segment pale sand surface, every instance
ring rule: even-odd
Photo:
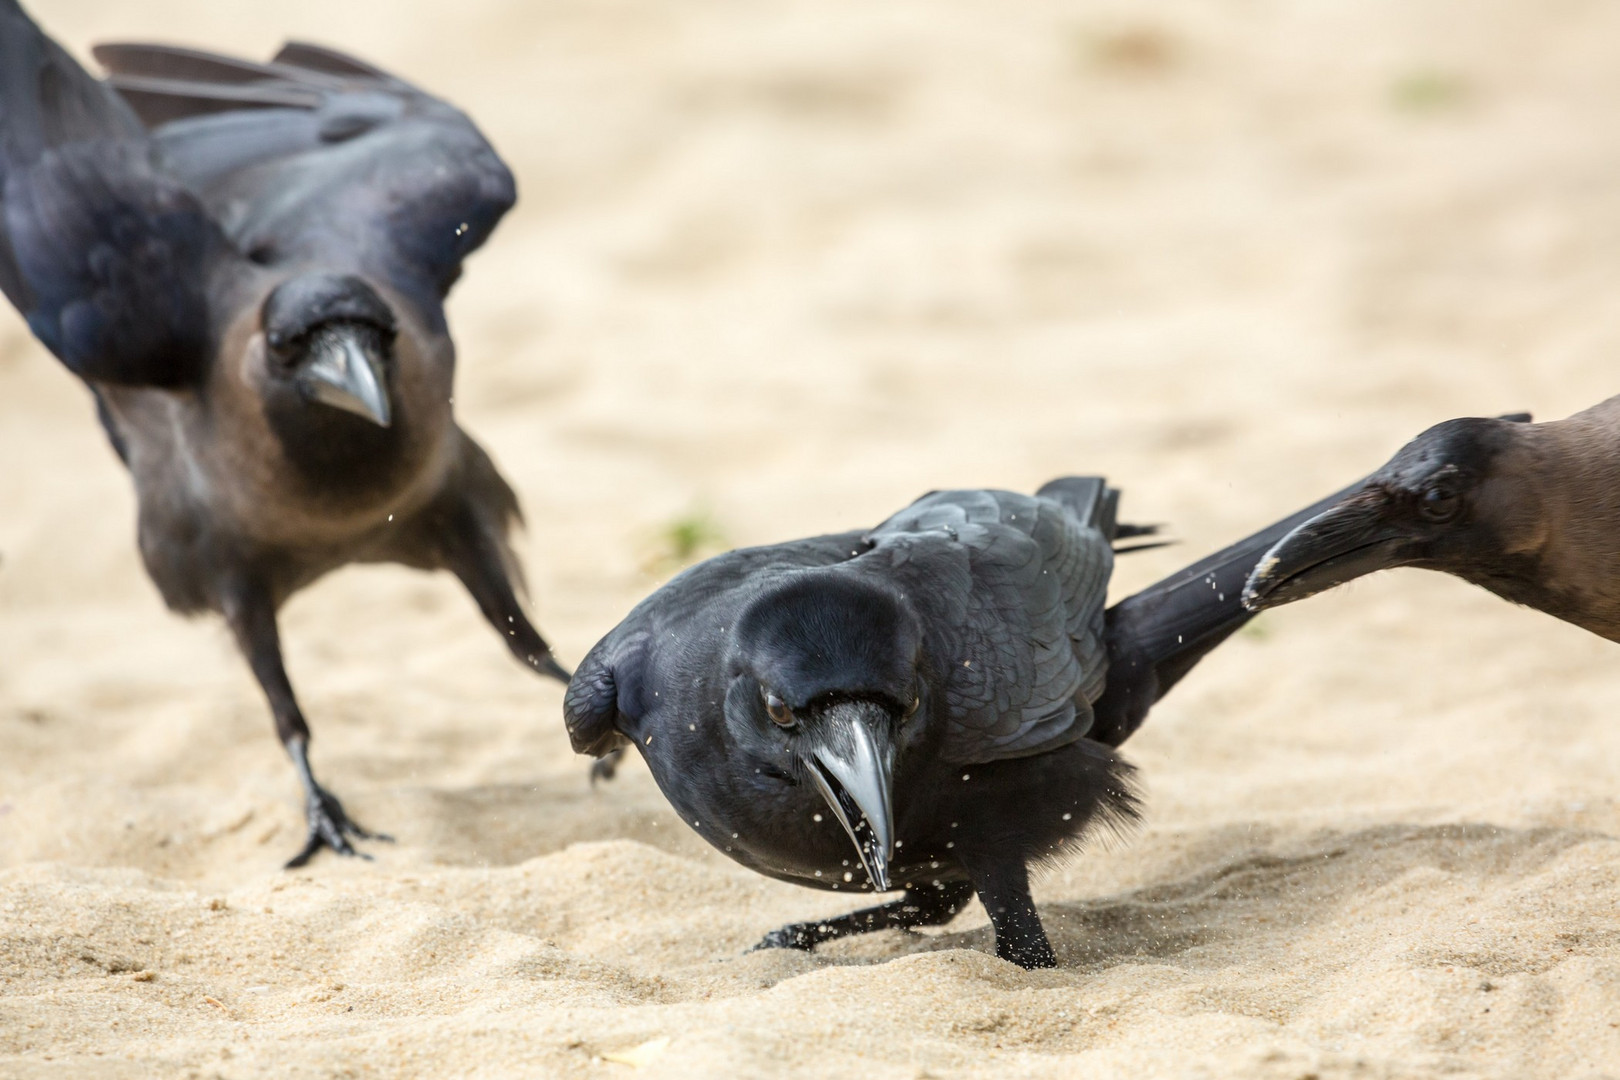
[[[297,874],[276,869],[301,841],[301,802],[258,692],[218,624],[166,615],[135,558],[131,492],[78,387],[6,312],[0,326],[0,1077],[693,1076],[1620,1077],[1620,650],[1441,576],[1399,571],[1264,618],[1195,671],[1126,748],[1148,787],[1148,824],[1048,875],[1037,894],[1063,966],[1029,974],[997,961],[978,906],[940,933],[874,935],[810,955],[744,953],[771,926],[848,908],[849,899],[762,880],[718,857],[674,818],[639,762],[593,793],[560,724],[560,689],[516,668],[454,583],[394,569],[345,570],[297,598],[283,615],[290,665],[314,727],[316,766],[360,819],[399,836],[372,864],[326,856]],[[736,545],[869,524],[933,486],[1032,487],[1063,472],[1102,471],[1125,487],[1130,518],[1170,522],[1183,545],[1123,561],[1120,595],[1362,474],[1431,421],[1524,408],[1559,417],[1620,390],[1620,7],[1602,0],[1120,4],[885,2],[35,0],[36,14],[81,56],[94,39],[158,36],[266,56],[285,34],[343,45],[448,96],[476,117],[516,169],[524,199],[454,293],[451,316],[463,349],[457,408],[521,492],[532,526],[523,544],[543,630],[573,662],[659,579],[646,565],[661,525],[701,507]]]

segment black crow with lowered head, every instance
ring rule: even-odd
[[[1094,477],[1057,479],[1030,496],[986,489],[930,493],[876,528],[730,552],[687,570],[646,599],[581,661],[564,701],[574,748],[597,756],[633,744],[680,815],[706,839],[743,865],[785,881],[850,892],[904,891],[903,898],[842,917],[784,927],[766,937],[761,946],[804,948],[851,933],[945,923],[976,892],[994,925],[998,956],[1029,968],[1057,962],[1029,893],[1029,866],[1062,856],[1087,830],[1135,818],[1130,766],[1113,752],[1193,664],[1252,617],[1238,601],[1242,582],[1261,552],[1325,501],[1104,610],[1117,539],[1144,531],[1114,523],[1119,493]]]
[[[0,288],[44,344],[89,387],[108,437],[132,475],[139,505],[138,540],[145,566],[171,610],[222,613],[263,689],[307,796],[308,840],[288,866],[302,865],[322,847],[355,855],[350,837],[369,838],[313,775],[308,754],[310,732],[282,663],[276,611],[291,594],[348,562],[390,562],[455,573],[516,656],[539,674],[568,678],[523,610],[508,530],[519,517],[518,501],[485,452],[454,421],[451,404],[455,356],[442,305],[465,257],[482,244],[515,198],[513,177],[463,113],[369,64],[320,47],[293,42],[264,64],[166,46],[109,44],[94,50],[112,78],[95,79],[34,24],[15,0],[0,0]]]
[[[1383,467],[1277,543],[1261,561],[1246,584],[1244,600],[1254,611],[1293,602],[1381,569],[1409,566],[1452,573],[1512,602],[1533,607],[1614,641],[1620,641],[1620,396],[1564,419],[1535,424],[1526,413],[1496,418],[1460,418],[1433,426],[1406,445]]]

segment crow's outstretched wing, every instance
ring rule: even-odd
[[[109,44],[96,47],[95,56],[112,74],[109,80],[149,125],[170,166],[214,214],[238,249],[260,265],[321,265],[374,275],[408,297],[431,328],[443,331],[442,299],[459,275],[462,261],[485,240],[516,198],[513,176],[472,122],[459,110],[360,60],[316,46],[292,42],[265,64],[161,45]]]
[[[577,667],[564,699],[565,720],[575,752],[600,756],[620,744],[617,726],[621,710],[638,717],[649,705],[644,698],[653,643],[664,652],[671,668],[699,673],[713,668],[726,626],[734,624],[734,615],[758,588],[781,575],[808,568],[833,565],[859,556],[868,549],[858,531],[732,551],[689,568],[641,602],[623,621],[593,647]]]
[[[130,107],[39,30],[14,0],[0,0],[0,290],[24,315],[34,333],[74,372],[87,379],[114,383],[176,387],[197,382],[210,360],[212,332],[204,283],[220,262],[235,256],[198,199],[167,170]]]
[[[901,587],[924,619],[930,652],[943,675],[949,726],[943,753],[948,761],[968,763],[1029,756],[1082,738],[1091,724],[1090,702],[1101,694],[1107,672],[1102,610],[1113,558],[1109,540],[1097,523],[1050,499],[996,491],[948,491],[929,494],[867,535],[874,549],[859,560]],[[1097,482],[1099,513],[1108,490]]]

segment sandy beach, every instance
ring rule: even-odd
[[[938,932],[873,934],[805,954],[746,951],[777,924],[848,910],[850,899],[758,878],[712,851],[670,811],[639,760],[593,791],[561,725],[561,688],[519,669],[451,578],[378,567],[342,570],[292,600],[281,626],[322,776],[361,822],[397,836],[368,862],[324,855],[297,873],[279,869],[303,840],[302,798],[257,688],[220,623],[167,614],[134,552],[134,496],[83,391],[6,307],[0,314],[0,1078],[699,1077],[1620,1078],[1620,647],[1441,575],[1398,570],[1263,616],[1194,671],[1123,749],[1145,783],[1146,823],[1046,874],[1035,892],[1061,966],[1029,973],[997,960],[978,904]],[[472,114],[515,170],[522,198],[452,294],[460,421],[489,449],[524,501],[524,556],[539,625],[570,665],[678,565],[683,532],[699,553],[872,524],[932,487],[1033,488],[1057,474],[1102,473],[1123,488],[1128,519],[1165,522],[1180,545],[1120,560],[1112,594],[1120,597],[1368,472],[1431,422],[1521,410],[1555,419],[1620,391],[1620,9],[1596,0],[1079,3],[414,0],[33,0],[32,14],[81,59],[96,40],[162,39],[266,58],[289,36],[347,48],[444,96]]]

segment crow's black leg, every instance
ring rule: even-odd
[[[309,825],[309,831],[304,848],[284,865],[289,869],[302,867],[324,846],[341,855],[357,856],[369,861],[372,857],[353,848],[347,837],[393,842],[393,836],[368,831],[349,818],[340,801],[317,783],[309,767],[306,740],[294,739],[286,744],[306,792],[306,814]]]
[[[608,752],[601,757],[592,762],[589,773],[590,783],[594,787],[598,781],[604,781],[613,779],[619,764],[625,753],[624,747],[618,747]]]
[[[390,836],[368,832],[350,819],[338,799],[316,781],[308,761],[308,745],[311,735],[285,671],[280,648],[274,606],[262,588],[246,584],[229,591],[223,605],[225,617],[271,706],[277,733],[292,760],[305,791],[308,834],[304,847],[286,865],[288,869],[303,866],[324,846],[341,855],[371,858],[351,846],[348,837],[392,841]]]
[[[809,950],[824,941],[891,928],[904,929],[927,925],[943,925],[951,920],[972,895],[973,886],[965,882],[947,882],[918,889],[908,889],[900,900],[866,908],[836,918],[787,925],[768,934],[754,949],[783,948]]]
[[[981,853],[977,859],[964,852],[961,858],[995,931],[997,956],[1027,969],[1056,967],[1056,959],[1033,902],[1029,887],[1027,868],[1022,858],[1006,852]]]
[[[442,525],[443,533],[440,540],[446,565],[460,579],[479,607],[486,620],[497,630],[514,656],[537,673],[568,683],[572,674],[555,660],[550,647],[530,621],[517,596],[507,565],[508,553],[499,539],[490,535],[470,510],[463,509],[449,515]]]

